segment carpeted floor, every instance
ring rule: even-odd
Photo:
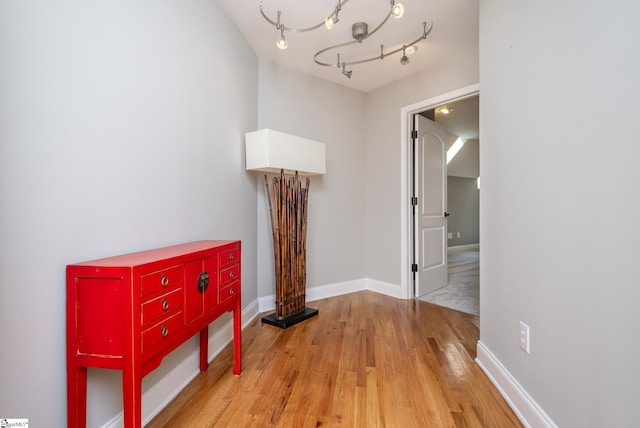
[[[467,313],[479,316],[479,249],[459,248],[449,248],[448,255],[448,267],[449,281],[447,286],[420,297],[421,300]]]

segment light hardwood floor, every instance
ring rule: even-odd
[[[411,427],[518,427],[522,426],[497,390],[474,362],[479,331],[478,317],[436,306],[419,300],[401,300],[368,291],[364,291],[312,302],[308,305],[320,310],[318,316],[285,330],[263,324],[258,316],[243,332],[243,373],[238,377],[232,374],[232,349],[229,345],[212,362],[207,372],[196,377],[147,427]]]

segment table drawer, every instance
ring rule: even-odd
[[[236,264],[236,265],[230,267],[221,271],[220,274],[220,281],[221,287],[232,282],[237,281],[240,277],[240,266]]]
[[[141,351],[143,355],[153,353],[172,342],[175,336],[178,336],[184,327],[183,316],[182,310],[159,322],[148,329],[142,332]]]
[[[181,286],[180,288],[143,303],[142,306],[141,321],[143,325],[147,324],[152,321],[162,316],[170,313],[183,306],[183,289]]]
[[[168,290],[180,285],[184,282],[184,269],[182,265],[179,265],[141,276],[141,293],[143,296],[161,290]]]
[[[234,249],[227,250],[220,253],[220,259],[219,263],[221,268],[234,264],[238,264],[240,261],[240,248],[232,248]]]
[[[237,297],[240,290],[240,282],[236,282],[234,283],[220,288],[219,300],[220,304],[224,303],[232,298]]]

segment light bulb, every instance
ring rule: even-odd
[[[283,50],[287,48],[287,43],[285,38],[283,34],[280,39],[276,42],[276,45],[278,48]]]
[[[334,23],[334,21],[331,15],[330,15],[325,18],[325,25],[327,29],[331,29],[333,27]]]
[[[397,18],[399,18],[403,16],[404,10],[404,6],[400,3],[396,4],[395,3],[392,7],[391,13]]]

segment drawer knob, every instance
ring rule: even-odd
[[[167,337],[167,336],[169,333],[168,327],[165,325],[163,325],[161,331],[161,333],[163,337]]]
[[[229,274],[229,278],[234,278],[234,276],[235,276],[233,271],[230,271]]]
[[[234,259],[234,255],[233,253],[229,253],[229,260],[233,260]]]
[[[167,299],[165,298],[163,298],[162,303],[162,308],[165,312],[166,311],[169,309],[169,303]]]
[[[234,289],[232,288],[229,289],[229,294],[232,295],[234,294]]]
[[[163,274],[161,278],[161,285],[165,287],[169,284],[169,280],[167,276]]]

